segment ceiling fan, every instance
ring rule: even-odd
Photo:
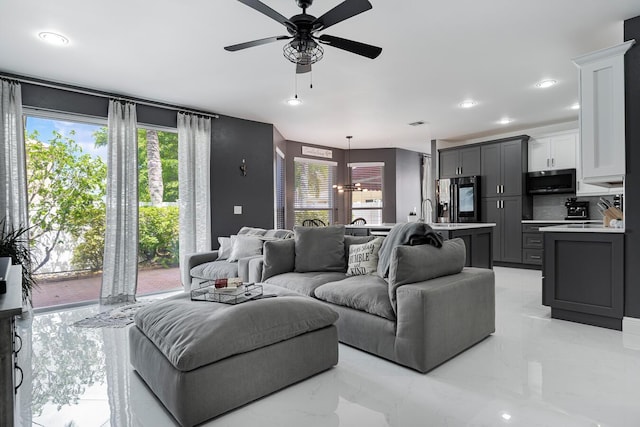
[[[298,74],[310,72],[312,64],[322,59],[324,51],[320,44],[327,45],[369,58],[373,59],[379,56],[382,51],[381,48],[363,43],[324,34],[317,37],[316,33],[373,8],[369,0],[346,0],[321,16],[317,18],[306,13],[307,8],[312,5],[313,0],[296,0],[297,5],[302,9],[302,13],[288,19],[265,4],[258,0],[237,0],[242,3],[260,12],[285,26],[290,35],[276,36],[228,46],[223,49],[231,52],[283,40],[290,40],[283,48],[284,56],[290,61],[296,64],[296,70]]]

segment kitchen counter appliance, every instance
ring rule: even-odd
[[[480,218],[479,212],[480,182],[480,176],[464,177],[438,180],[436,185],[437,207],[437,222],[445,223],[479,222]]]
[[[584,220],[589,219],[589,202],[585,201],[577,201],[577,198],[568,198],[565,204],[567,211],[567,216],[564,218],[567,220]]]

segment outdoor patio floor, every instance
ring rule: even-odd
[[[89,301],[95,301],[99,299],[102,277],[101,273],[90,277],[56,281],[40,281],[33,292],[32,301],[34,309]],[[172,290],[182,289],[179,268],[139,269],[137,295],[143,295]]]

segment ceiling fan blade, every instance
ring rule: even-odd
[[[258,0],[237,0],[241,3],[244,4],[282,24],[291,29],[296,30],[296,25],[294,24],[288,19],[282,15],[265,4]]]
[[[285,40],[293,37],[287,36],[275,36],[243,43],[238,44],[224,47],[225,50],[233,52],[236,51],[248,48],[266,44],[281,40]]]
[[[374,59],[378,57],[382,51],[382,48],[350,40],[328,35],[321,35],[318,39],[321,43],[356,54],[372,59]]]
[[[305,65],[297,64],[296,69],[296,73],[298,74],[302,74],[306,73],[311,72],[312,68],[311,64]]]
[[[346,0],[327,12],[315,20],[312,25],[315,31],[322,30],[327,28],[361,13],[362,13],[372,8],[371,3],[367,0]]]

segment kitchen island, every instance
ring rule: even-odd
[[[544,255],[542,271],[543,290],[542,294],[543,304],[551,307],[551,317],[559,319],[573,321],[622,331],[622,320],[624,313],[624,229],[609,228],[598,224],[567,224],[539,228],[544,237]]]
[[[433,223],[428,224],[445,239],[461,238],[465,242],[466,250],[466,260],[465,267],[493,268],[493,228],[497,225],[494,223]],[[387,235],[390,230],[395,224],[367,224],[363,225],[350,225],[346,226],[346,233],[353,235],[378,235],[382,236]]]

